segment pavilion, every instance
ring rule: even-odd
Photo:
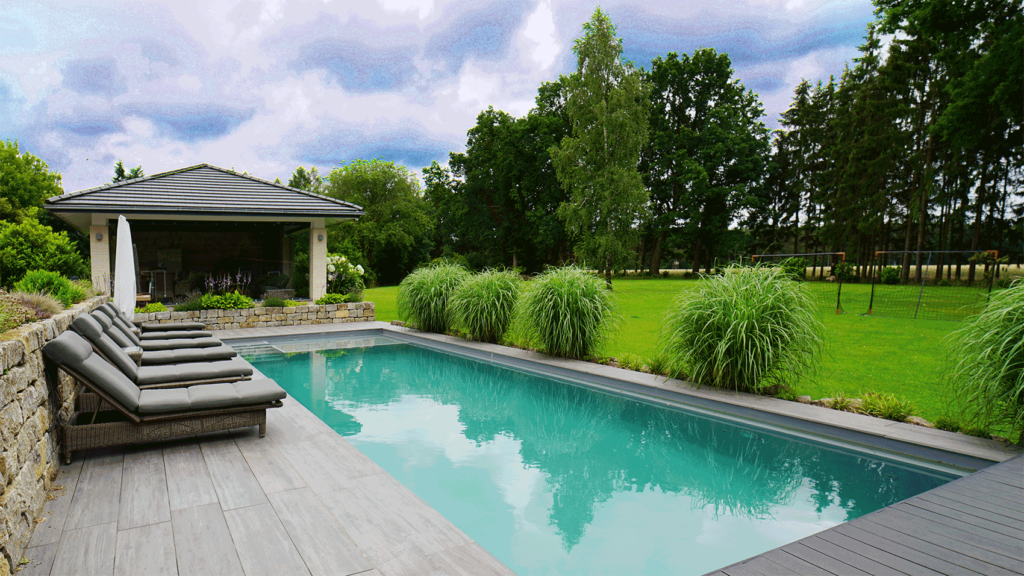
[[[118,215],[124,215],[130,223],[140,274],[153,283],[156,299],[168,299],[189,288],[198,288],[194,283],[205,275],[247,273],[257,278],[288,276],[290,286],[295,272],[289,233],[309,229],[309,297],[314,300],[326,293],[327,225],[337,222],[356,219],[364,213],[359,206],[207,164],[202,164],[159,174],[55,196],[46,201],[45,208],[90,237],[92,284],[109,294]]]

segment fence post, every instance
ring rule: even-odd
[[[923,290],[924,290],[926,274],[928,266],[930,266],[931,252],[929,252],[928,262],[927,263],[921,274],[921,284],[919,293],[919,297],[916,305],[914,319],[917,319],[920,306],[923,295]]]
[[[871,280],[871,290],[869,303],[869,307],[867,315],[872,315],[873,302],[875,293],[875,278],[874,271],[876,267],[876,261],[878,257],[878,253],[876,252],[874,259],[873,259],[869,268],[870,272]]]

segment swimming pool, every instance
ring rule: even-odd
[[[383,337],[361,339],[337,338],[285,345],[238,348],[255,366],[444,516],[518,574],[703,574],[918,494],[955,478],[954,474],[886,459],[756,426],[737,424],[694,412],[665,408],[518,369],[458,356]]]

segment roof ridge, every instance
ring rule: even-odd
[[[258,182],[286,190],[299,193],[346,207],[362,210],[362,207],[352,203],[274,182],[245,173],[241,173],[207,163],[202,163],[135,179],[114,183],[109,183],[99,186],[47,198],[46,203],[55,203],[64,200],[103,190],[108,190],[172,175],[186,172],[202,168],[207,168],[224,173]]]

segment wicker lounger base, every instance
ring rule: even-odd
[[[117,410],[104,410],[97,413],[92,410],[74,412],[68,425],[63,428],[63,448],[65,464],[70,464],[73,451],[86,449],[166,440],[199,434],[253,426],[259,426],[259,436],[264,438],[266,431],[266,407],[241,411],[209,411],[208,415],[185,419],[154,420],[137,423],[126,420]]]

